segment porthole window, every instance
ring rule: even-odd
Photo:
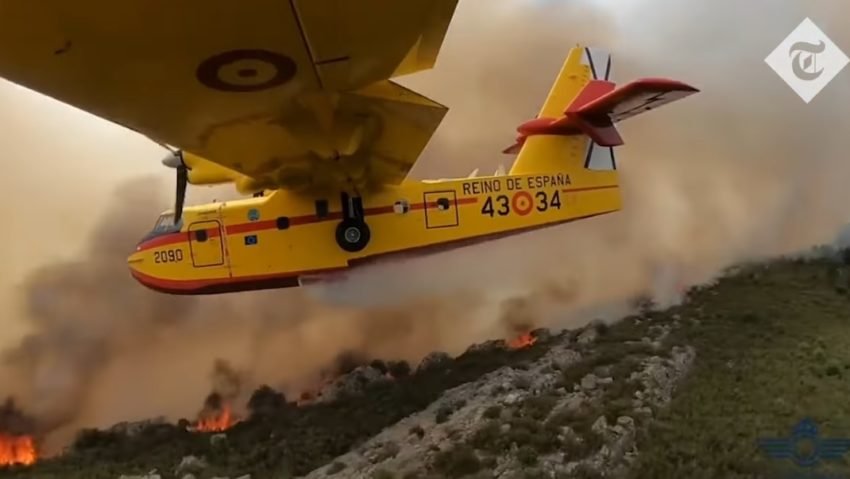
[[[195,235],[196,241],[200,242],[204,242],[208,240],[208,235],[206,230],[197,230],[196,232],[195,230]]]
[[[399,200],[394,203],[393,209],[396,214],[407,214],[410,210],[410,203],[406,200]]]
[[[276,223],[277,229],[282,230],[288,229],[290,225],[290,221],[288,217],[278,217],[276,221]]]
[[[438,209],[442,211],[445,211],[449,209],[450,203],[449,199],[445,198],[439,198],[436,202]]]

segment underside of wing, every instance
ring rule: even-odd
[[[235,181],[243,192],[262,187],[312,188],[321,185],[365,187],[402,181],[445,114],[444,107],[388,81],[392,77],[433,67],[458,0],[250,0],[243,2],[219,0],[126,0],[119,2],[99,0],[0,2],[0,76],[186,151],[196,158],[193,182]],[[206,169],[204,159],[217,165]]]

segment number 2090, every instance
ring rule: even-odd
[[[183,251],[180,249],[173,249],[169,250],[159,251],[154,252],[154,259],[155,263],[166,263],[179,262],[183,261]]]

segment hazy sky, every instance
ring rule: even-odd
[[[87,234],[99,219],[113,191],[122,180],[148,174],[165,175],[157,160],[163,155],[159,147],[131,132],[49,98],[0,80],[0,150],[6,170],[0,177],[0,188],[6,196],[1,206],[8,238],[0,252],[0,301],[5,305],[14,300],[13,289],[25,272],[38,265],[64,258],[73,258]],[[6,316],[1,344],[5,344],[20,332],[14,315]]]

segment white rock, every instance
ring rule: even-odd
[[[603,415],[598,418],[593,424],[591,430],[598,434],[603,435],[607,432],[608,426],[606,417]]]
[[[636,414],[647,416],[652,416],[653,413],[651,408],[646,406],[638,408],[635,411]]]
[[[628,416],[621,416],[617,418],[617,424],[622,426],[626,428],[633,429],[634,427],[634,419]]]
[[[208,466],[204,459],[190,455],[182,458],[180,463],[175,470],[176,474],[180,474],[186,472],[194,471],[196,472],[204,469]]]
[[[339,377],[330,384],[323,388],[319,393],[319,402],[332,402],[341,395],[355,395],[362,394],[366,386],[373,383],[387,379],[387,377],[378,370],[370,366],[359,366],[349,373]]]
[[[598,333],[595,327],[591,325],[587,327],[578,336],[576,341],[580,344],[588,344],[594,342],[598,337]]]
[[[215,434],[210,437],[210,444],[214,447],[224,443],[227,439],[227,435],[224,433],[217,433],[219,434]]]
[[[582,389],[587,390],[591,390],[595,389],[597,385],[598,379],[594,374],[589,374],[582,378],[580,383]]]
[[[426,356],[422,359],[417,367],[417,372],[425,371],[432,368],[437,367],[450,363],[452,360],[451,356],[444,352],[432,352]]]

